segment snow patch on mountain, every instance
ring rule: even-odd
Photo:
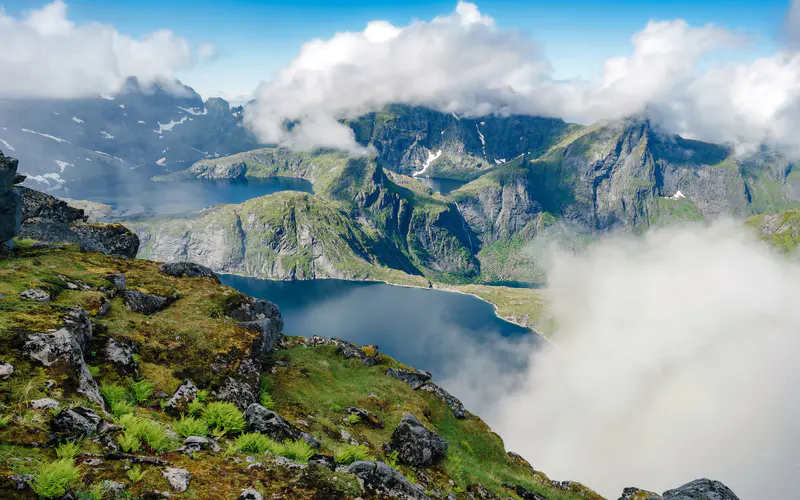
[[[428,172],[427,172],[432,163],[441,156],[443,150],[437,150],[439,151],[435,154],[430,151],[428,153],[428,157],[424,164],[422,169],[413,173],[412,175],[413,177],[424,176],[429,176]]]
[[[670,197],[665,197],[668,199],[677,200],[686,199],[687,197],[679,190],[678,189],[674,195]]]
[[[74,116],[72,117],[72,121],[73,121],[80,124],[85,122],[81,119]]]
[[[476,129],[479,136],[480,142],[481,140],[483,156],[485,157],[486,155],[485,145],[486,143],[484,135],[482,134],[480,130],[480,126],[476,123]],[[485,122],[481,122],[481,124],[485,124]]]
[[[166,166],[166,162],[167,158],[165,157],[163,157],[156,161],[156,165],[162,166]]]
[[[48,189],[50,188],[57,189],[67,181],[62,180],[58,173],[48,173],[34,176],[27,173],[27,180],[35,181],[47,185]],[[52,180],[54,184],[51,183]]]
[[[99,98],[111,101],[115,100],[115,97],[110,95],[104,94],[103,94],[99,96]]]
[[[120,107],[118,108],[125,109],[125,105],[123,104],[119,104],[118,106]]]
[[[60,160],[55,160],[55,161],[60,168],[60,171],[62,174],[67,166],[74,167],[74,164],[65,162]]]
[[[157,122],[159,126],[159,130],[154,130],[157,134],[161,134],[166,131],[170,131],[177,125],[183,124],[189,117],[185,116],[178,121],[170,120],[170,123],[164,124]]]
[[[70,141],[48,134],[41,133],[36,131],[24,128],[20,129],[24,132],[38,135],[55,141],[61,143],[70,143]]]
[[[140,124],[145,124],[145,121],[141,120],[138,120],[137,123]]]
[[[500,165],[506,163],[507,160],[505,158],[501,158],[499,159],[494,159],[495,164]]]
[[[16,149],[13,147],[6,141],[1,138],[0,139],[0,143],[2,143],[5,147],[7,149],[11,151],[13,151]]]
[[[114,139],[114,136],[105,131],[101,131],[101,135],[103,138],[104,139]]]

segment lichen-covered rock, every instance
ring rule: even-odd
[[[244,327],[261,333],[261,339],[254,354],[259,362],[271,350],[281,333],[283,326],[283,321],[280,311],[276,305],[269,301],[250,297],[245,297],[243,301],[238,308],[234,309],[230,314],[233,318],[241,322]]]
[[[31,400],[30,403],[31,408],[36,410],[39,409],[58,410],[60,407],[60,403],[52,398],[40,398],[42,399]]]
[[[164,309],[168,306],[169,302],[167,298],[156,295],[147,294],[136,290],[125,290],[122,294],[125,307],[130,311],[150,315],[154,314]]]
[[[0,361],[0,380],[4,380],[9,378],[13,374],[14,370],[13,365],[9,363],[4,361]]]
[[[386,374],[388,376],[405,382],[415,390],[419,389],[424,384],[430,380],[432,376],[430,372],[420,370],[412,369],[388,368]]]
[[[289,439],[295,440],[302,438],[302,432],[284,419],[276,413],[258,404],[251,404],[244,413],[244,417],[247,423],[247,432],[256,432],[264,434],[279,442]]]
[[[191,473],[185,469],[177,468],[167,468],[162,470],[162,474],[169,484],[173,491],[180,493],[185,492],[188,488],[191,477]]]
[[[664,500],[740,500],[731,490],[721,482],[703,478],[692,481],[674,489],[664,492],[662,496]]]
[[[87,251],[97,251],[105,254],[122,256],[135,259],[140,243],[138,237],[126,227],[120,224],[88,223],[74,223],[69,226],[70,231],[78,237],[81,249]]]
[[[76,391],[104,409],[104,403],[96,383],[88,369],[84,359],[84,351],[92,340],[92,325],[86,312],[79,308],[72,308],[64,318],[64,325],[56,331],[39,333],[29,335],[22,348],[23,353],[31,359],[35,360],[48,367],[61,363],[74,374],[74,378],[78,381]]]
[[[214,393],[215,397],[220,400],[227,401],[232,403],[242,410],[246,409],[258,400],[258,394],[257,379],[254,377],[248,377],[246,373],[244,377],[238,378],[227,377],[222,384]]]
[[[212,278],[218,282],[219,280],[215,273],[210,268],[191,262],[176,262],[172,263],[166,263],[159,266],[160,271],[167,275],[175,277],[185,277],[189,278],[202,277],[207,277]]]
[[[44,303],[49,303],[51,299],[49,292],[39,289],[28,289],[19,293],[20,298],[28,300],[38,301]]]
[[[120,342],[113,338],[109,337],[106,343],[104,350],[105,357],[109,362],[113,363],[120,372],[127,375],[135,375],[138,371],[138,366],[134,358],[134,350],[129,346]]]
[[[35,478],[35,476],[31,474],[13,474],[8,477],[13,484],[16,490],[21,491],[28,489],[30,484]]]
[[[462,419],[466,417],[466,410],[461,401],[453,396],[447,391],[436,384],[431,382],[427,382],[418,389],[427,392],[446,404],[451,410],[456,418]]]
[[[390,451],[397,451],[401,461],[416,467],[426,467],[436,463],[445,456],[449,443],[427,428],[412,414],[408,414],[401,421],[393,432],[391,440],[386,447]]]
[[[361,422],[373,428],[380,429],[384,427],[384,423],[378,416],[371,412],[365,409],[356,407],[350,407],[345,410],[346,414],[355,415],[360,418]]]
[[[77,209],[70,206],[65,202],[51,195],[22,186],[17,189],[19,189],[23,199],[23,221],[27,221],[33,219],[37,219],[41,221],[66,224],[76,221],[82,221],[86,220],[83,210]]]
[[[242,491],[237,500],[264,500],[263,495],[254,489],[249,488]]]
[[[173,415],[184,413],[188,410],[188,403],[196,399],[198,390],[194,383],[190,380],[185,380],[170,398],[164,405],[164,411],[165,411]]]
[[[662,496],[652,492],[633,487],[624,488],[623,492],[619,500],[661,500]]]
[[[120,273],[110,274],[103,277],[110,282],[113,287],[118,291],[122,291],[126,290],[127,284],[126,275]]]
[[[347,468],[347,472],[355,475],[362,479],[366,488],[375,494],[392,498],[421,500],[429,498],[421,489],[414,485],[399,472],[382,462],[376,462],[356,461]]]
[[[102,420],[93,410],[83,407],[75,407],[62,410],[52,419],[50,424],[51,428],[55,433],[78,439],[78,438],[90,436],[96,432]]]

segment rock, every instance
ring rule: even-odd
[[[250,405],[244,413],[244,417],[247,423],[247,432],[258,432],[266,435],[276,441],[281,442],[288,439],[296,440],[301,438],[302,432],[284,419],[276,413],[258,404],[255,403]]]
[[[336,463],[334,457],[328,455],[316,454],[311,456],[308,460],[308,464],[316,464],[323,467],[326,467],[332,470],[336,469]]]
[[[263,495],[254,489],[247,488],[242,491],[237,500],[264,500]]]
[[[547,498],[520,485],[507,483],[502,486],[515,493],[514,494],[523,500],[548,500]]]
[[[116,493],[122,492],[125,488],[125,485],[121,483],[109,480],[104,480],[102,483],[102,487],[104,491]]]
[[[662,499],[661,495],[648,491],[633,487],[624,488],[622,495],[618,500],[660,500]]]
[[[4,242],[11,239],[20,233],[22,222],[22,199],[16,188],[11,188],[4,192],[0,193],[0,242]],[[0,169],[2,168],[2,164],[0,164]]]
[[[118,255],[130,258],[135,258],[140,244],[138,237],[126,227],[120,224],[88,223],[77,223],[70,225],[70,230],[79,238],[81,249],[85,251],[97,251],[105,254],[114,255]]]
[[[91,458],[84,460],[81,465],[89,467],[97,467],[105,463],[104,462],[103,460],[98,458]]]
[[[30,405],[32,409],[43,409],[56,410],[60,409],[60,403],[54,399],[48,398],[43,398],[39,399],[30,401]]]
[[[357,415],[361,420],[361,422],[373,428],[380,429],[384,428],[384,424],[378,416],[371,412],[365,409],[356,407],[349,407],[344,411],[348,414],[353,415]]]
[[[86,365],[83,352],[88,346],[92,339],[92,326],[87,313],[81,308],[72,308],[64,319],[64,326],[56,331],[33,334],[27,337],[22,349],[23,353],[30,358],[39,362],[48,367],[60,362],[65,363],[73,373],[78,382],[77,392],[85,396],[100,407],[105,408],[104,403],[96,383]]]
[[[96,432],[102,420],[93,410],[83,407],[76,407],[63,410],[54,416],[50,424],[51,428],[55,433],[65,435],[77,439],[90,436]]]
[[[13,474],[8,476],[9,480],[14,483],[14,488],[17,490],[24,490],[28,489],[30,484],[34,479],[34,475],[28,474]]]
[[[466,410],[461,401],[453,396],[447,391],[436,384],[431,382],[427,382],[418,389],[427,392],[446,404],[451,410],[456,418],[462,419],[466,417]]]
[[[306,340],[306,345],[310,346],[327,345],[331,345],[336,346],[336,351],[346,359],[358,359],[368,366],[375,366],[381,362],[378,346],[374,345],[368,345],[361,348],[356,345],[341,339],[335,338],[328,339],[317,336],[313,336]]]
[[[187,453],[198,452],[204,450],[210,450],[214,452],[219,452],[221,449],[216,442],[207,438],[199,436],[189,436],[184,441],[184,446],[178,450]]]
[[[106,360],[114,364],[121,373],[129,375],[135,375],[138,371],[138,366],[134,358],[134,353],[132,348],[119,342],[113,338],[108,338],[104,351]]]
[[[84,221],[86,218],[82,210],[71,207],[65,202],[51,195],[22,186],[16,188],[20,191],[23,201],[22,211],[23,223],[33,219],[43,222],[64,224],[65,225],[77,221]]]
[[[127,290],[122,292],[123,298],[126,308],[130,311],[150,315],[154,314],[166,308],[169,303],[168,299],[160,296],[147,294],[136,290]]]
[[[663,500],[740,500],[727,486],[720,482],[703,478],[695,480],[683,485],[678,488],[667,491],[663,493]]]
[[[14,371],[14,366],[7,362],[0,361],[0,379],[5,380],[11,376]]]
[[[49,292],[39,289],[28,289],[18,294],[23,299],[36,301],[44,303],[49,303],[51,299]]]
[[[441,438],[434,432],[429,430],[412,414],[408,414],[401,421],[393,432],[391,440],[386,447],[390,451],[397,451],[401,461],[416,467],[426,467],[434,464],[444,457],[449,445],[447,441]]]
[[[164,404],[164,411],[173,415],[177,415],[184,413],[188,410],[188,403],[196,399],[197,397],[197,388],[191,380],[185,380],[178,388],[169,400]]]
[[[258,399],[257,386],[253,383],[249,383],[246,381],[227,377],[222,385],[214,394],[216,398],[222,400],[230,402],[236,405],[239,409],[243,410],[247,409],[250,405],[255,403]]]
[[[185,277],[189,278],[204,277],[208,277],[213,279],[219,284],[219,279],[216,275],[210,268],[197,264],[189,262],[175,262],[173,263],[160,264],[159,269],[164,274],[175,277]]]
[[[412,389],[417,390],[430,380],[432,376],[430,372],[413,369],[388,368],[386,374],[388,376],[403,381],[412,387]]]
[[[309,433],[305,432],[301,432],[300,437],[303,441],[307,443],[312,449],[318,449],[321,447],[321,443],[314,436]]]
[[[14,178],[13,183],[15,185],[21,184],[27,179],[27,175],[17,173]]]
[[[104,280],[105,279],[110,282],[113,287],[118,291],[122,291],[126,290],[127,283],[125,274],[117,273],[115,274],[111,274],[104,276]]]
[[[245,328],[262,333],[260,341],[254,354],[260,363],[264,356],[271,350],[281,333],[283,325],[282,317],[280,311],[276,305],[269,301],[250,297],[246,297],[238,308],[234,309],[230,314],[233,318],[239,321]]]
[[[494,493],[481,484],[470,484],[467,488],[467,497],[476,500],[496,500],[500,498]]]
[[[190,482],[191,474],[190,472],[184,469],[176,468],[167,468],[162,471],[162,475],[166,478],[169,483],[171,488],[176,492],[181,493],[186,491]]]
[[[377,495],[395,498],[420,500],[429,498],[399,472],[382,462],[374,462],[358,461],[353,463],[347,468],[347,472],[355,475],[362,479],[366,488]]]

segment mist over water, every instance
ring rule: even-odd
[[[743,499],[791,499],[800,497],[800,396],[800,266],[755,240],[745,229],[730,222],[713,226],[653,231],[643,238],[615,237],[596,245],[583,255],[553,251],[547,263],[552,309],[560,327],[553,344],[529,351],[528,369],[508,385],[485,382],[501,395],[469,408],[485,418],[506,441],[507,448],[522,454],[552,478],[578,480],[610,498],[617,498],[624,487],[633,485],[660,492],[702,476],[723,481]],[[467,370],[455,377],[474,381],[474,374]]]

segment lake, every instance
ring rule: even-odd
[[[110,205],[122,214],[132,214],[149,211],[159,214],[170,214],[196,210],[223,203],[238,204],[250,199],[274,193],[289,190],[313,193],[313,185],[305,179],[281,177],[234,180],[197,180],[158,182],[148,180],[135,182],[95,182],[80,184],[74,183],[57,195],[75,199],[85,199]]]
[[[278,305],[284,318],[284,333],[288,335],[338,337],[360,345],[377,344],[381,351],[413,367],[432,371],[438,380],[461,378],[464,369],[474,370],[476,366],[501,366],[510,373],[525,369],[529,349],[520,349],[521,345],[535,343],[537,338],[530,330],[501,319],[495,315],[493,306],[473,296],[451,292],[394,286],[381,283],[337,280],[283,281],[267,280],[220,274],[222,282],[248,295],[269,300]]]

